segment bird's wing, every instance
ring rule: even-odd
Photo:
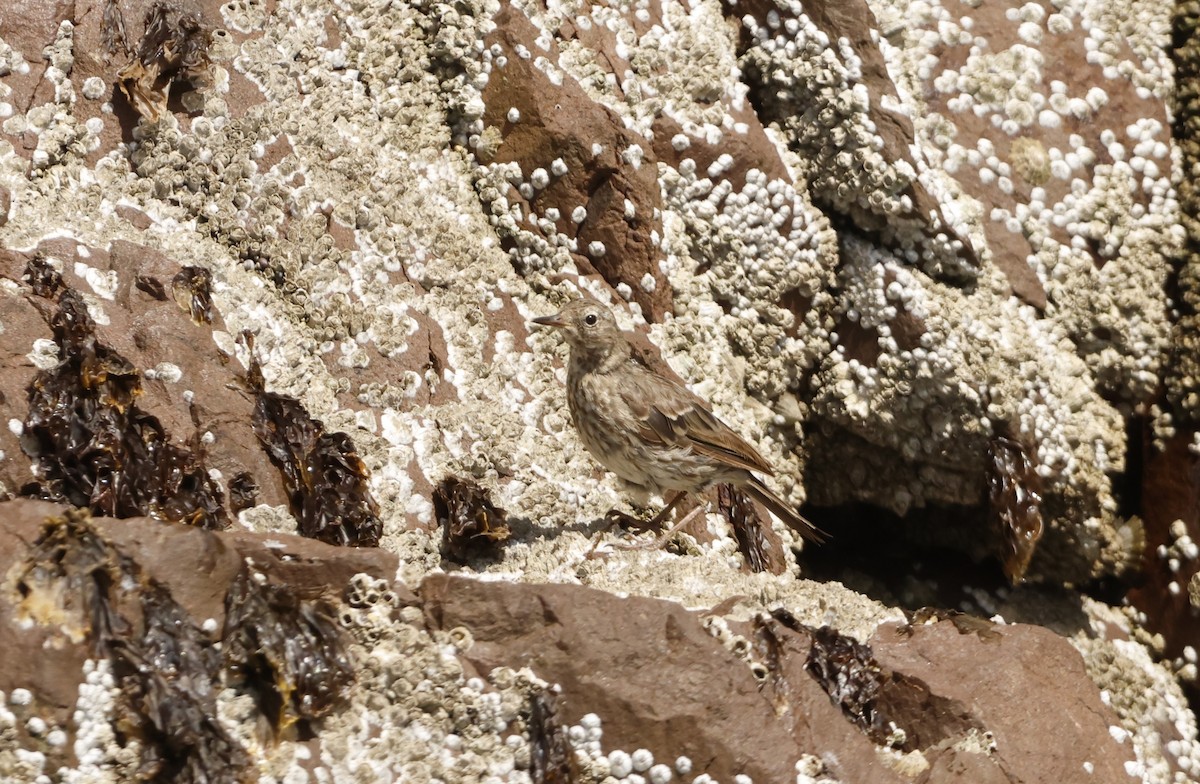
[[[663,446],[690,447],[696,452],[735,467],[772,474],[773,468],[754,448],[714,415],[706,402],[682,386],[636,364],[637,371],[629,374],[629,383],[621,392],[621,396],[639,422],[639,433],[647,442]]]

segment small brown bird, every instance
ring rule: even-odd
[[[697,493],[714,484],[729,483],[739,486],[807,541],[823,542],[823,533],[777,496],[752,472],[774,474],[772,467],[755,449],[713,414],[708,403],[681,385],[650,370],[635,359],[629,343],[606,306],[581,298],[567,304],[558,314],[533,319],[533,323],[561,329],[570,347],[567,381],[568,404],[574,426],[586,448],[595,459],[626,482],[661,495],[672,490],[676,495],[648,525],[656,528],[687,493]],[[655,543],[687,524],[700,509],[694,510]]]

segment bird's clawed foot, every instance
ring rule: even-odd
[[[605,555],[598,551],[606,534],[616,528],[645,530],[648,526],[648,522],[613,508],[604,517],[605,524],[596,535],[585,557],[591,559]]]
[[[649,530],[661,528],[663,520],[674,508],[684,495],[680,494],[650,521],[643,521],[617,510],[612,510],[604,517],[608,524],[598,534],[587,554],[587,558],[600,557],[599,548],[605,534],[618,526],[642,530]],[[693,509],[680,520],[663,533],[651,540],[643,542],[616,542],[611,545],[614,549],[627,550],[650,550],[662,547],[677,533],[706,511],[704,504]]]
[[[647,542],[617,542],[613,544],[613,548],[627,550],[652,550],[663,546],[677,533],[682,530],[695,519],[704,513],[707,509],[703,504],[691,510],[680,520],[656,538]]]
[[[604,518],[606,524],[600,533],[605,533],[619,527],[628,530],[646,530],[650,528],[652,521],[647,521],[615,509],[611,509]]]

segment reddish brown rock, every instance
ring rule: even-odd
[[[1118,745],[1109,732],[1109,726],[1120,726],[1116,716],[1102,701],[1098,690],[1088,678],[1081,655],[1064,639],[1043,627],[1021,624],[992,627],[994,635],[960,631],[953,623],[943,621],[909,627],[883,626],[870,642],[878,662],[922,681],[935,693],[961,702],[981,723],[996,744],[989,758],[1008,781],[1050,784],[1069,781],[1127,782],[1124,764],[1131,759],[1132,749]],[[935,759],[932,773],[962,774],[978,766],[978,760],[965,763],[961,748],[944,760],[941,750],[929,755]]]
[[[560,158],[567,168],[562,176],[552,175],[548,185],[526,201],[513,188],[507,198],[520,204],[524,213],[544,214],[549,207],[560,210],[557,231],[577,240],[576,262],[584,272],[596,271],[613,286],[624,282],[647,314],[656,320],[670,310],[670,289],[658,267],[659,252],[651,240],[652,231],[662,235],[661,221],[656,215],[661,203],[653,148],[645,139],[624,127],[618,115],[591,99],[571,76],[563,75],[560,84],[554,84],[530,57],[522,58],[515,52],[518,45],[537,52],[537,29],[516,7],[505,4],[495,18],[497,28],[484,40],[487,47],[498,43],[507,59],[505,67],[494,69],[483,95],[486,127],[500,129],[503,139],[494,156],[495,163],[518,162],[526,182],[537,167],[551,173],[553,161]],[[571,213],[580,206],[587,210],[587,218],[576,225]],[[645,291],[641,281],[648,273],[655,281],[654,291]],[[603,254],[589,253],[589,246],[596,241],[604,246]],[[507,118],[511,108],[521,113],[519,121],[511,124]],[[625,201],[633,204],[633,216],[627,215]],[[522,226],[536,232],[530,223]]]
[[[649,749],[659,761],[687,755],[717,780],[729,780],[740,772],[762,781],[780,781],[792,776],[791,763],[801,750],[761,695],[751,672],[702,628],[698,616],[673,603],[634,597],[623,600],[602,592],[568,585],[537,586],[484,583],[448,576],[432,576],[423,582],[419,592],[432,627],[446,629],[463,626],[471,630],[475,643],[466,656],[483,673],[497,666],[530,667],[538,676],[561,685],[562,720],[577,723],[585,713],[596,713],[603,720],[605,749]]]
[[[4,455],[0,462],[0,480],[7,492],[14,493],[33,478],[30,462],[22,450],[20,438],[21,429],[12,425],[13,421],[21,423],[28,409],[28,389],[38,370],[28,357],[35,349],[35,341],[52,341],[52,333],[44,318],[48,311],[44,304],[41,308],[31,299],[0,294],[0,323],[5,324],[4,340],[0,342],[0,403],[4,408],[4,426],[0,428],[0,451]],[[10,279],[20,280],[27,258],[24,254],[0,250],[0,274]]]
[[[669,602],[634,597],[624,598],[577,586],[483,583],[450,576],[432,576],[418,591],[433,628],[466,627],[476,643],[465,655],[481,673],[497,666],[529,667],[540,677],[560,684],[563,720],[576,723],[585,713],[596,713],[603,722],[605,750],[648,748],[658,760],[688,755],[702,771],[722,781],[742,772],[757,780],[778,781],[794,776],[792,765],[803,754],[817,754],[841,780],[883,782],[905,780],[885,765],[874,742],[836,707],[811,673],[811,632],[776,621],[732,625],[751,642],[750,654],[762,671],[761,679],[702,627],[702,616]],[[1116,721],[1087,677],[1080,656],[1063,638],[1034,626],[996,627],[995,635],[960,634],[952,623],[901,631],[893,627],[881,630],[872,642],[874,657],[864,678],[869,708],[906,731],[896,742],[905,750],[921,750],[931,764],[922,782],[956,782],[961,771],[976,770],[979,780],[1052,782],[1080,779],[1085,761],[1093,765],[1093,782],[1124,782],[1126,756],[1107,731]],[[989,732],[997,740],[993,751],[979,748]],[[1036,704],[1055,705],[1052,711],[1032,710]]]
[[[614,595],[578,586],[514,584],[438,575],[427,578],[416,595],[392,582],[398,606],[422,605],[430,632],[464,627],[475,642],[459,654],[473,670],[486,674],[496,667],[530,668],[536,676],[559,685],[559,718],[570,724],[593,712],[602,719],[604,751],[644,748],[668,764],[681,755],[691,758],[694,771],[727,781],[740,772],[760,781],[791,781],[802,755],[814,755],[839,780],[886,783],[910,780],[889,767],[919,765],[921,782],[953,782],[969,771],[973,781],[1058,782],[1080,780],[1085,763],[1090,763],[1089,782],[1124,782],[1126,754],[1107,731],[1116,721],[1087,677],[1078,653],[1063,639],[1042,628],[1018,625],[987,628],[955,623],[880,628],[868,648],[830,631],[803,628],[787,615],[728,624],[734,636],[723,643],[705,627],[704,615],[667,601]],[[86,524],[136,570],[142,590],[158,584],[197,628],[222,629],[228,592],[248,562],[272,585],[285,585],[307,599],[339,601],[351,578],[360,572],[389,582],[399,563],[385,551],[338,548],[293,536],[209,531],[137,518],[118,520],[95,518]],[[0,669],[0,691],[28,688],[41,715],[65,724],[75,704],[88,646],[67,640],[53,625],[18,625],[14,608],[22,597],[13,589],[48,518],[62,515],[63,506],[20,499],[0,505],[0,639],[10,665]],[[922,751],[922,757],[901,758],[876,746],[884,740],[905,751]]]
[[[64,286],[91,294],[93,286],[78,273],[115,272],[118,284],[110,300],[96,297],[109,322],[97,324],[96,336],[142,372],[142,394],[137,401],[139,408],[157,418],[175,443],[191,448],[203,443],[205,465],[221,473],[223,486],[244,472],[257,480],[259,503],[282,504],[287,501],[278,474],[257,443],[250,425],[251,399],[241,391],[242,370],[213,343],[213,331],[225,329],[219,311],[214,311],[213,323],[196,325],[171,296],[171,282],[183,265],[155,250],[118,239],[109,250],[84,248],[68,238],[43,242],[38,250],[62,262]],[[22,422],[28,410],[28,389],[37,371],[29,357],[34,341],[54,339],[47,322],[57,307],[54,301],[31,294],[24,297],[0,297],[0,307],[7,315],[0,389],[11,417]],[[11,427],[0,432],[4,459],[0,461],[0,478],[13,493],[32,480],[31,465]],[[0,257],[0,275],[21,283],[30,255],[5,251]],[[172,366],[181,373],[175,381]]]

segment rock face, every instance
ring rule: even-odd
[[[103,0],[92,6],[28,2],[0,14],[0,468],[4,578],[0,678],[0,779],[274,781],[323,768],[328,780],[735,780],[1124,780],[1179,783],[1200,776],[1196,721],[1182,689],[1196,689],[1200,591],[1197,353],[1197,10],[1194,3],[978,2],[636,0],[628,3]],[[663,550],[611,550],[606,512],[648,511],[583,451],[565,412],[561,342],[526,325],[580,294],[610,303],[644,361],[687,382],[778,468],[774,486],[833,536],[819,552],[714,488],[707,517]],[[922,604],[965,610],[996,624],[930,611],[907,623]]]
[[[9,696],[6,726],[32,755],[0,757],[5,775],[30,781],[61,766],[109,780],[138,757],[155,759],[162,780],[243,780],[244,770],[271,768],[279,775],[338,773],[324,759],[349,740],[344,729],[318,722],[330,709],[356,714],[384,695],[432,732],[404,739],[405,749],[375,759],[376,770],[416,773],[398,760],[465,750],[463,763],[427,772],[466,778],[465,764],[506,765],[526,781],[546,739],[535,731],[533,702],[548,695],[554,719],[541,728],[572,748],[564,767],[569,781],[665,770],[685,778],[788,780],[798,768],[825,780],[953,781],[968,769],[977,780],[1069,781],[1088,769],[1090,781],[1123,782],[1128,754],[1108,731],[1117,720],[1088,678],[1077,650],[1053,632],[1022,625],[960,630],[951,620],[916,626],[883,626],[868,647],[830,630],[803,626],[787,613],[731,622],[728,610],[690,611],[675,603],[566,585],[524,585],[444,575],[427,577],[415,594],[392,580],[397,558],[386,551],[338,548],[295,536],[209,531],[140,518],[94,519],[44,502],[14,501],[0,505],[4,517],[0,635],[11,662],[0,675],[0,689]],[[396,683],[379,695],[370,690],[395,641],[375,627],[390,614],[389,625],[405,629],[407,655],[437,654],[459,675],[443,683],[424,680],[426,695],[411,704]],[[207,696],[212,704],[277,727],[275,744],[249,744],[223,721],[189,726],[188,746],[161,736],[171,719]],[[474,671],[461,690],[520,706],[495,723],[467,717],[467,750],[438,724],[462,707],[448,688]],[[263,680],[245,678],[239,636],[249,632],[285,706],[262,698]],[[290,641],[286,661],[271,658],[270,630],[292,606],[308,621]],[[184,658],[173,662],[189,679],[164,668],[171,650],[185,649],[190,639],[218,655],[209,672]],[[272,586],[272,598],[252,620],[239,611],[246,586]],[[123,735],[95,731],[107,717],[75,713],[84,708],[125,711]],[[156,652],[150,674],[121,668],[125,658],[145,649]],[[351,677],[322,692],[337,661],[349,662]],[[168,688],[148,693],[140,678],[161,675]],[[94,578],[112,568],[127,578],[119,587]],[[164,601],[174,608],[171,625],[154,625]],[[1055,712],[1025,710],[1034,695]],[[539,686],[518,673],[532,673],[556,687]],[[199,569],[178,569],[183,552]],[[125,610],[140,605],[140,619]]]

